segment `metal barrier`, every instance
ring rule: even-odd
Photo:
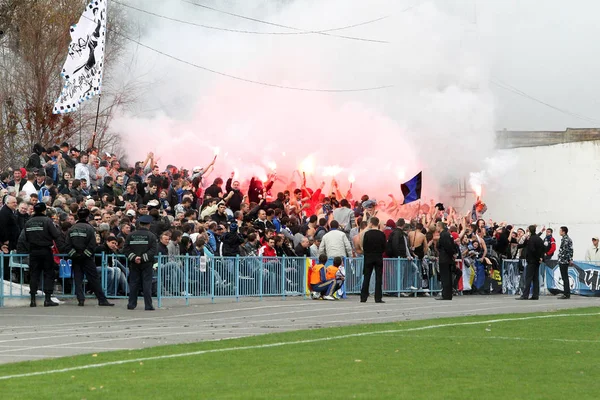
[[[159,307],[164,299],[185,299],[187,305],[191,299],[202,298],[213,301],[217,298],[276,297],[307,296],[308,267],[316,261],[302,257],[204,257],[187,256],[159,256],[155,258],[152,295],[157,298]],[[390,295],[415,295],[439,292],[441,288],[437,272],[438,268],[436,259],[384,259],[383,272],[383,293]],[[0,268],[3,272],[5,280],[0,287],[0,306],[4,305],[6,298],[30,298],[28,283],[33,278],[29,275],[28,256],[21,254],[1,254],[0,259]],[[124,255],[102,253],[95,256],[102,287],[109,298],[127,298],[129,290],[128,282],[129,270],[128,260]],[[576,263],[569,270],[573,292],[591,295],[600,291],[600,268],[592,263]],[[524,266],[520,260],[503,260],[501,274],[502,294],[521,295],[524,281]],[[344,258],[343,263],[346,273],[344,288],[345,294],[359,294],[363,283],[364,258]],[[57,266],[57,277],[54,293],[61,298],[75,298],[72,274],[68,271],[69,262],[64,255],[54,255]],[[562,283],[557,276],[557,267],[543,265],[540,271],[540,293],[556,292]],[[374,291],[375,280],[372,276],[370,292]]]
[[[224,298],[257,297],[261,298],[269,296],[304,296],[306,291],[306,271],[307,259],[303,257],[215,257],[193,256],[158,256],[156,265],[158,306],[162,306],[162,300],[166,298],[185,298],[188,305],[190,299],[197,298]]]
[[[394,259],[383,259],[383,294],[394,295],[411,294],[416,296],[420,293],[433,293],[441,290],[437,277],[436,268],[437,262],[427,258],[422,260],[418,259],[407,259],[396,258]],[[346,258],[344,262],[346,273],[345,289],[347,294],[360,294],[363,282],[364,260],[361,256],[361,258]],[[372,276],[368,292],[373,293],[375,286],[375,280]]]

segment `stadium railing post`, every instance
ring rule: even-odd
[[[396,266],[395,270],[396,274],[397,297],[401,297],[402,279],[403,269],[404,263],[403,261],[399,256],[394,262]]]
[[[260,273],[259,288],[259,297],[262,301],[263,297],[263,293],[264,275],[264,266],[263,257],[260,257],[259,262]]]
[[[210,266],[211,284],[211,302],[214,303],[215,301],[215,269],[214,271],[215,265],[214,258],[214,256],[207,257],[207,262]]]
[[[162,304],[162,256],[160,255],[156,256],[157,260],[157,298],[158,308],[161,308]]]
[[[235,267],[235,291],[236,301],[239,302],[240,296],[240,292],[239,288],[240,282],[240,275],[239,270],[240,266],[239,262],[240,262],[239,258],[239,254],[237,255],[236,255],[234,263]]]
[[[307,293],[307,279],[306,275],[307,267],[307,257],[305,256],[303,257],[302,270],[302,286],[301,284],[303,298],[307,299],[306,291]]]
[[[285,274],[286,268],[285,269],[286,261],[286,256],[284,255],[281,259],[280,266],[281,264],[281,286],[282,298],[285,299],[285,295],[286,289],[285,291],[286,278]]]
[[[185,257],[184,265],[185,267],[184,281],[185,285],[185,293],[184,293],[186,300],[186,306],[189,306],[190,286],[189,287],[190,279],[190,256],[188,253]]]

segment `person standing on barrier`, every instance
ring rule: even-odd
[[[539,300],[539,270],[540,264],[546,251],[543,240],[536,233],[536,225],[532,225],[528,227],[529,235],[526,246],[526,259],[527,263],[525,284],[522,296],[516,298],[516,300],[528,300],[529,296],[530,288],[533,282],[533,291],[531,300]]]
[[[75,291],[78,302],[78,306],[84,306],[85,300],[85,296],[83,288],[83,279],[84,273],[87,278],[89,286],[97,297],[99,306],[114,306],[114,304],[109,302],[101,287],[101,283],[99,278],[94,260],[94,253],[97,246],[95,230],[88,222],[90,211],[85,208],[77,210],[78,221],[68,232],[66,236],[66,244],[65,249],[72,261],[72,266],[74,275]]]
[[[363,282],[361,293],[361,302],[366,302],[369,296],[369,289],[372,272],[375,271],[375,303],[386,303],[383,299],[383,254],[386,248],[386,238],[384,233],[379,230],[379,219],[376,217],[372,217],[369,222],[369,228],[364,234],[362,246],[364,257]]]
[[[570,281],[568,272],[569,266],[573,265],[573,245],[572,241],[568,235],[568,228],[565,226],[561,226],[559,233],[562,237],[559,251],[558,260],[561,276],[563,283],[563,295],[558,298],[561,299],[570,299]]]
[[[30,288],[31,300],[30,307],[36,307],[36,295],[38,288],[40,274],[42,271],[44,276],[43,283],[43,290],[45,294],[44,307],[50,307],[59,305],[50,298],[53,293],[54,281],[54,264],[52,251],[52,247],[55,242],[60,250],[64,245],[61,235],[50,218],[45,215],[47,207],[45,203],[39,202],[34,207],[34,216],[28,220],[19,238],[18,245],[19,253],[25,252],[29,252],[29,264],[31,277]]]
[[[434,298],[437,300],[452,300],[453,292],[452,274],[455,267],[455,254],[457,253],[455,244],[446,224],[442,222],[437,222],[436,229],[440,236],[438,243],[439,263],[439,271],[442,288],[442,292],[441,296]]]
[[[149,229],[153,219],[151,216],[146,215],[139,217],[139,229],[129,234],[126,239],[123,252],[127,257],[129,261],[130,271],[130,286],[129,299],[127,309],[132,310],[136,309],[138,296],[141,280],[145,306],[145,310],[150,311],[154,310],[152,302],[152,265],[157,254],[157,238]]]

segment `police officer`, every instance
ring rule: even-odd
[[[96,267],[94,260],[94,252],[97,245],[95,229],[87,222],[90,212],[87,208],[82,208],[77,211],[78,222],[67,232],[65,249],[72,261],[72,266],[74,274],[75,290],[78,301],[78,306],[84,306],[85,298],[83,287],[83,276],[86,275],[88,281],[88,285],[97,297],[99,306],[114,306],[114,304],[109,302],[102,290]]]
[[[40,278],[40,273],[43,272],[44,279],[42,288],[45,294],[44,307],[58,306],[59,304],[51,300],[54,284],[54,264],[52,247],[55,243],[60,250],[63,244],[62,237],[50,218],[45,215],[47,207],[43,201],[34,205],[34,216],[27,221],[18,241],[18,252],[28,252],[29,256],[29,265],[31,278],[30,287],[31,300],[30,307],[36,307],[36,295]]]
[[[439,259],[439,272],[442,285],[442,292],[441,296],[434,298],[437,300],[452,300],[453,292],[452,277],[452,273],[455,267],[455,261],[454,257],[457,252],[452,236],[450,234],[446,224],[442,222],[437,222],[436,229],[440,236],[438,243]]]
[[[125,240],[124,253],[127,257],[129,261],[130,277],[130,285],[129,300],[127,308],[131,310],[135,309],[137,305],[137,299],[139,291],[140,281],[141,279],[145,305],[145,310],[149,311],[154,310],[152,302],[152,265],[157,252],[157,238],[149,229],[153,220],[152,216],[144,215],[139,218],[139,229],[129,234]]]

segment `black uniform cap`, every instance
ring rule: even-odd
[[[77,213],[78,220],[87,220],[90,214],[90,210],[86,208],[82,208],[78,210]]]
[[[35,204],[33,209],[36,214],[40,214],[46,211],[47,210],[47,206],[46,205],[44,202],[39,202]]]

